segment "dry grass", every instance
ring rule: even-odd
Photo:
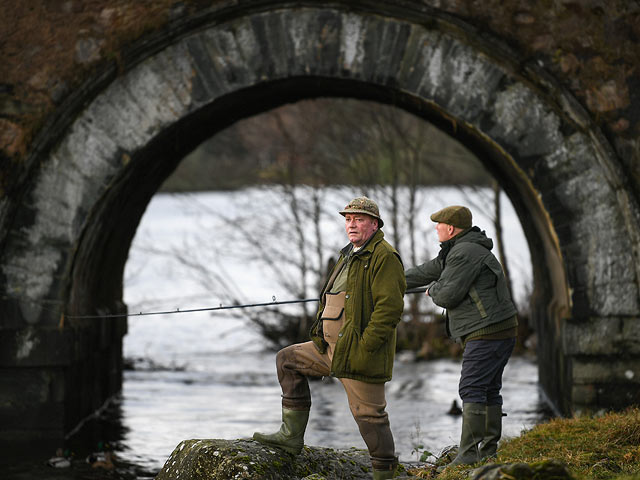
[[[640,480],[640,409],[633,408],[623,412],[594,417],[586,416],[570,419],[555,419],[535,427],[519,437],[503,441],[498,452],[498,463],[522,463],[533,464],[553,459],[564,462],[576,479],[593,479]],[[459,467],[445,472],[438,476],[438,480],[468,480],[468,468]],[[430,472],[424,471],[421,476],[428,479]]]

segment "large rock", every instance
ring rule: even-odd
[[[528,464],[523,463],[503,464],[489,464],[472,471],[469,477],[472,480],[531,480],[542,479],[565,480],[572,480],[575,478],[570,472],[564,463],[560,461],[552,459],[536,463]]]
[[[372,479],[370,459],[367,451],[358,449],[338,450],[327,448],[305,446],[301,454],[295,457],[279,449],[265,446],[251,440],[192,439],[181,442],[173,452],[155,480],[216,480],[239,479],[266,480],[293,480]]]

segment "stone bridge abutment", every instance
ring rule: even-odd
[[[123,272],[130,244],[149,200],[180,160],[201,142],[237,120],[298,99],[326,96],[361,98],[392,104],[431,122],[470,148],[493,174],[514,205],[530,245],[534,276],[532,312],[538,336],[539,377],[542,387],[559,412],[568,414],[585,409],[618,408],[640,402],[640,196],[615,150],[585,108],[536,62],[523,61],[517,52],[495,38],[435,9],[411,8],[399,1],[393,8],[360,1],[357,9],[339,1],[327,6],[266,1],[240,8],[211,7],[207,14],[140,46],[137,59],[116,76],[104,75],[66,104],[74,106],[57,122],[48,123],[39,133],[39,143],[48,146],[31,155],[28,174],[16,176],[17,185],[0,203],[2,231],[0,259],[2,400],[0,407],[1,439],[63,436],[120,389],[122,370],[122,338],[126,331],[126,319],[79,319],[72,316],[127,312],[122,300]]]

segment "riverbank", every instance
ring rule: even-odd
[[[498,452],[498,463],[521,463],[534,464],[553,459],[563,462],[576,479],[594,480],[607,479],[623,480],[640,479],[640,409],[634,407],[624,412],[607,414],[600,416],[583,416],[570,419],[562,418],[554,419],[537,425],[520,436],[502,442]],[[437,475],[438,480],[467,480],[469,476],[469,467],[460,466]],[[433,478],[433,468],[420,470],[419,477],[424,478]]]

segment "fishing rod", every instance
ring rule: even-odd
[[[224,306],[221,304],[216,307],[210,307],[187,309],[180,309],[161,311],[118,314],[72,315],[64,315],[68,319],[81,319],[104,318],[115,318],[158,315],[162,315],[199,312],[249,308],[275,306],[279,305],[303,303],[314,302],[319,302],[318,298],[299,299],[282,301],[277,301],[274,295],[271,302],[230,305]],[[405,294],[425,293],[427,287],[419,287],[411,289],[405,291]]]

